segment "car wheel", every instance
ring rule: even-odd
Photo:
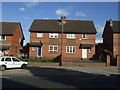
[[[25,65],[24,63],[21,67],[22,69],[26,69],[27,67],[26,63]]]
[[[0,66],[0,70],[3,71],[7,68],[4,66]]]

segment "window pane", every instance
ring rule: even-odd
[[[58,47],[56,46],[50,46],[49,48],[49,52],[52,53],[57,53],[58,51]]]
[[[4,58],[2,58],[1,61],[4,61]]]
[[[75,47],[73,47],[73,53],[75,53]]]
[[[37,33],[37,37],[43,37],[43,33]]]
[[[51,33],[49,34],[50,38],[58,38],[58,33]]]
[[[67,34],[67,38],[75,38],[75,34]]]
[[[67,54],[69,51],[69,47],[67,47]]]
[[[57,50],[57,47],[54,47],[54,50]]]
[[[53,50],[53,46],[50,46],[50,50]]]
[[[19,60],[15,58],[11,58],[14,60],[12,61],[19,62]]]
[[[85,34],[83,34],[83,38],[85,38]]]
[[[6,58],[5,61],[11,61],[11,58]]]
[[[5,36],[0,36],[0,40],[5,40]]]
[[[88,38],[88,34],[85,34],[85,38]]]
[[[72,53],[72,47],[70,47],[70,53]]]
[[[83,38],[87,38],[86,39],[88,38],[88,34],[83,34]]]
[[[66,48],[68,50],[65,52],[70,53],[75,53],[75,47],[74,46],[70,46]]]

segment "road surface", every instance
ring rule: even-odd
[[[118,88],[120,81],[119,83],[120,75],[117,67],[71,67],[63,66],[65,67],[53,66],[29,66],[27,70],[25,69],[9,69],[5,71],[1,72],[1,77],[0,81],[2,82],[1,88],[40,88],[44,89],[49,88],[77,88],[75,89],[82,88]]]

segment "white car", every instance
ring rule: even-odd
[[[27,64],[29,63],[22,61],[21,62],[18,58],[9,56],[3,56],[5,57],[0,57],[0,70],[3,71],[7,68],[23,68],[23,69],[27,68]]]

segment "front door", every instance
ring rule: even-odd
[[[38,51],[37,56],[40,57],[42,56],[42,47],[38,47]]]
[[[87,58],[87,49],[82,49],[82,58]]]

